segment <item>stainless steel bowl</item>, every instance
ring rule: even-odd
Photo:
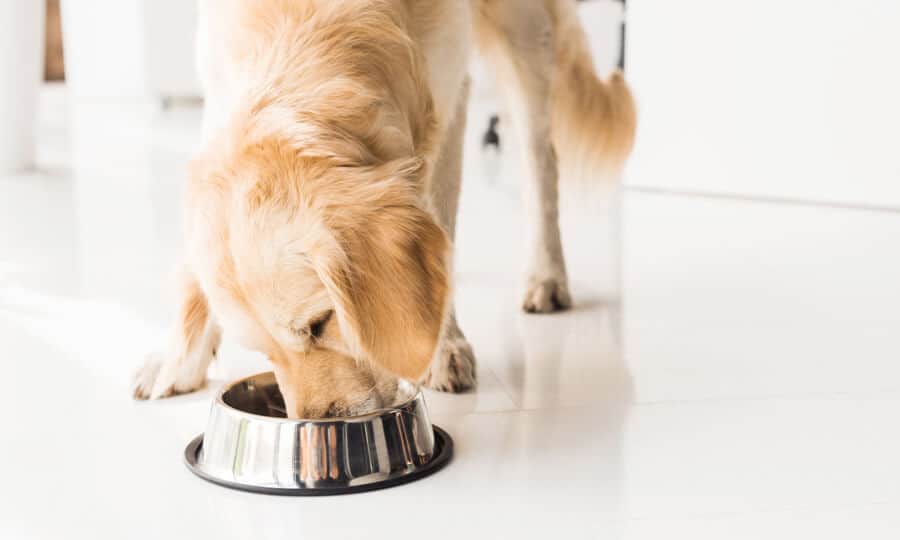
[[[361,416],[310,420],[286,418],[283,400],[273,374],[269,372],[242,379],[226,386],[212,404],[206,432],[193,440],[185,450],[186,465],[198,476],[225,487],[272,494],[297,495],[328,495],[378,489],[412,481],[437,471],[451,459],[452,441],[444,431],[430,423],[422,394],[404,382],[400,391],[409,398],[398,405]]]

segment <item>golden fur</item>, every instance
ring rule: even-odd
[[[598,178],[608,180],[619,172],[633,145],[636,126],[635,104],[621,71],[614,71],[605,82],[595,72],[588,42],[578,18],[575,2],[566,0],[538,0],[534,3],[542,3],[547,20],[532,20],[529,27],[523,29],[513,12],[522,10],[524,4],[511,0],[478,0],[478,15],[475,19],[480,49],[487,55],[499,56],[493,63],[502,70],[501,78],[522,80],[508,64],[517,57],[511,50],[527,48],[533,42],[545,38],[541,30],[546,30],[553,45],[552,71],[540,75],[550,78],[550,115],[552,143],[557,155],[561,179],[573,183],[596,182]],[[540,23],[548,23],[550,27],[543,27]]]
[[[599,174],[614,175],[619,171],[632,149],[636,126],[635,104],[621,71],[614,71],[606,81],[599,79],[594,69],[587,40],[573,5],[567,2],[547,1],[555,16],[557,71],[552,92],[553,143],[558,153],[562,179],[583,183]]]
[[[201,44],[200,59],[207,90],[204,149],[193,163],[186,199],[188,292],[168,356],[148,364],[136,379],[136,397],[158,397],[195,388],[217,346],[220,326],[249,347],[269,356],[291,417],[359,413],[392,401],[397,377],[424,381],[438,388],[460,389],[474,384],[474,358],[452,315],[450,297],[450,245],[458,192],[459,160],[465,102],[465,49],[443,39],[445,35],[466,36],[471,23],[463,0],[221,0],[201,15],[208,44]],[[578,85],[571,97],[562,93],[569,83],[554,84],[553,123],[570,127],[557,144],[567,144],[605,129],[576,122],[613,121],[615,133],[603,135],[601,148],[574,144],[576,157],[601,153],[604,160],[621,161],[631,142],[626,117],[632,103],[620,78],[604,84],[594,77],[581,33],[565,30],[578,43],[569,44],[559,32],[559,70]],[[508,35],[529,36],[522,18],[510,18],[510,0],[473,0],[477,31],[487,52],[516,43]],[[575,25],[567,0],[546,0],[549,25]],[[528,95],[548,95],[514,68],[506,71]],[[534,138],[537,156],[552,157],[551,142],[539,133]],[[580,103],[598,109],[589,115],[576,114]],[[555,179],[555,160],[542,160],[554,170],[538,180]],[[515,63],[516,51],[503,53]],[[193,370],[193,378],[177,374]]]

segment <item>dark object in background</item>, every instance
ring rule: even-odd
[[[482,141],[482,148],[486,148],[493,145],[499,152],[500,146],[500,140],[499,135],[496,130],[499,120],[499,116],[495,114],[490,117],[487,131],[484,133]]]
[[[45,54],[44,81],[61,81],[65,79],[60,6],[60,0],[47,0],[46,11]]]
[[[625,68],[625,46],[626,26],[624,16],[620,28],[620,45],[619,54],[618,67],[624,74]],[[627,7],[626,0],[620,0],[623,6],[623,15]]]

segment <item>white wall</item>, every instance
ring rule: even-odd
[[[74,95],[81,98],[146,98],[199,96],[200,92],[194,66],[194,39],[196,12],[196,0],[62,0],[62,18],[67,82]]]
[[[900,2],[892,0],[766,0],[744,1],[700,0],[632,0],[628,3],[627,74],[638,98],[640,118],[636,150],[626,176],[627,185],[672,190],[821,201],[845,204],[900,207]]]
[[[0,3],[0,172],[28,169],[34,164],[35,142],[35,125],[38,89],[43,73],[45,8],[44,2],[18,2],[9,1]]]
[[[621,24],[624,10],[621,3],[616,0],[593,0],[579,4],[579,14],[581,22],[590,44],[595,68],[599,74],[603,75],[607,74],[617,67],[619,57]]]

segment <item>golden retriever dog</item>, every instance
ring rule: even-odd
[[[134,378],[135,397],[156,399],[201,388],[223,332],[269,357],[291,418],[357,414],[392,402],[399,377],[442,391],[464,391],[477,383],[473,351],[456,322],[451,297],[451,252],[461,177],[462,141],[467,111],[470,44],[476,45],[497,76],[508,104],[514,139],[525,157],[526,206],[533,225],[524,310],[545,313],[571,306],[558,223],[558,175],[616,171],[631,150],[635,122],[633,100],[619,72],[604,81],[596,76],[573,0],[201,0],[197,57],[206,97],[202,148],[193,163],[186,191],[185,260],[180,305],[169,345],[150,357]]]

